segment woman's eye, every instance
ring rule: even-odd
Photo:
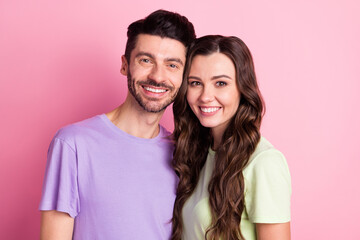
[[[193,81],[189,83],[189,85],[194,86],[199,86],[201,83],[197,81]]]

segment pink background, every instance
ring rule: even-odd
[[[142,1],[134,0],[122,3],[118,1],[79,1],[1,0],[0,5],[0,113],[0,239],[39,239],[40,215],[37,209],[40,197],[48,145],[56,130],[65,125],[98,114],[110,111],[124,100],[127,90],[125,78],[119,73],[120,57],[124,51],[127,25],[159,8],[176,11],[188,17],[196,27],[198,36],[210,34],[237,35],[245,41],[253,53],[260,86],[267,104],[267,112],[261,132],[279,149],[286,155],[292,175],[292,239],[360,239],[359,223],[360,181],[360,149],[357,138],[360,134],[359,92],[360,88],[360,5],[357,0],[267,1],[187,1]],[[167,110],[162,122],[169,130],[173,129],[171,111]]]

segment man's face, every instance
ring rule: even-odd
[[[121,73],[128,76],[128,85],[129,91],[136,101],[145,111],[157,113],[162,111],[174,100],[182,81],[182,79],[186,57],[186,48],[181,42],[173,39],[145,34],[140,34],[137,39],[137,43],[130,56],[130,62],[128,63],[123,55],[122,62]]]

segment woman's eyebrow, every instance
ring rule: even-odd
[[[194,76],[188,76],[188,80],[189,79],[202,80],[198,77]]]
[[[223,74],[224,75],[217,75],[212,77],[211,80],[215,80],[220,78],[224,78],[233,79],[227,75]]]

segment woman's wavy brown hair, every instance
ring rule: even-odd
[[[264,104],[257,84],[252,56],[249,50],[243,41],[236,37],[226,37],[218,35],[209,35],[197,39],[189,48],[184,75],[184,79],[173,105],[175,128],[173,135],[175,142],[175,148],[173,162],[173,167],[178,175],[179,180],[172,221],[172,240],[181,240],[183,228],[182,209],[184,204],[193,192],[198,182],[199,174],[206,160],[208,150],[212,143],[212,137],[210,129],[202,126],[188,104],[186,98],[189,72],[193,58],[198,55],[206,56],[218,52],[224,54],[231,59],[235,66],[237,85],[241,97],[237,111],[231,120],[223,135],[221,144],[217,150],[214,170],[208,187],[209,195],[209,200],[212,216],[212,222],[205,234],[205,239],[210,240],[224,239],[228,240],[237,239],[243,239],[240,229],[241,216],[244,209],[244,180],[242,171],[247,164],[250,156],[254,151],[260,139],[260,133],[259,129],[264,111]]]

